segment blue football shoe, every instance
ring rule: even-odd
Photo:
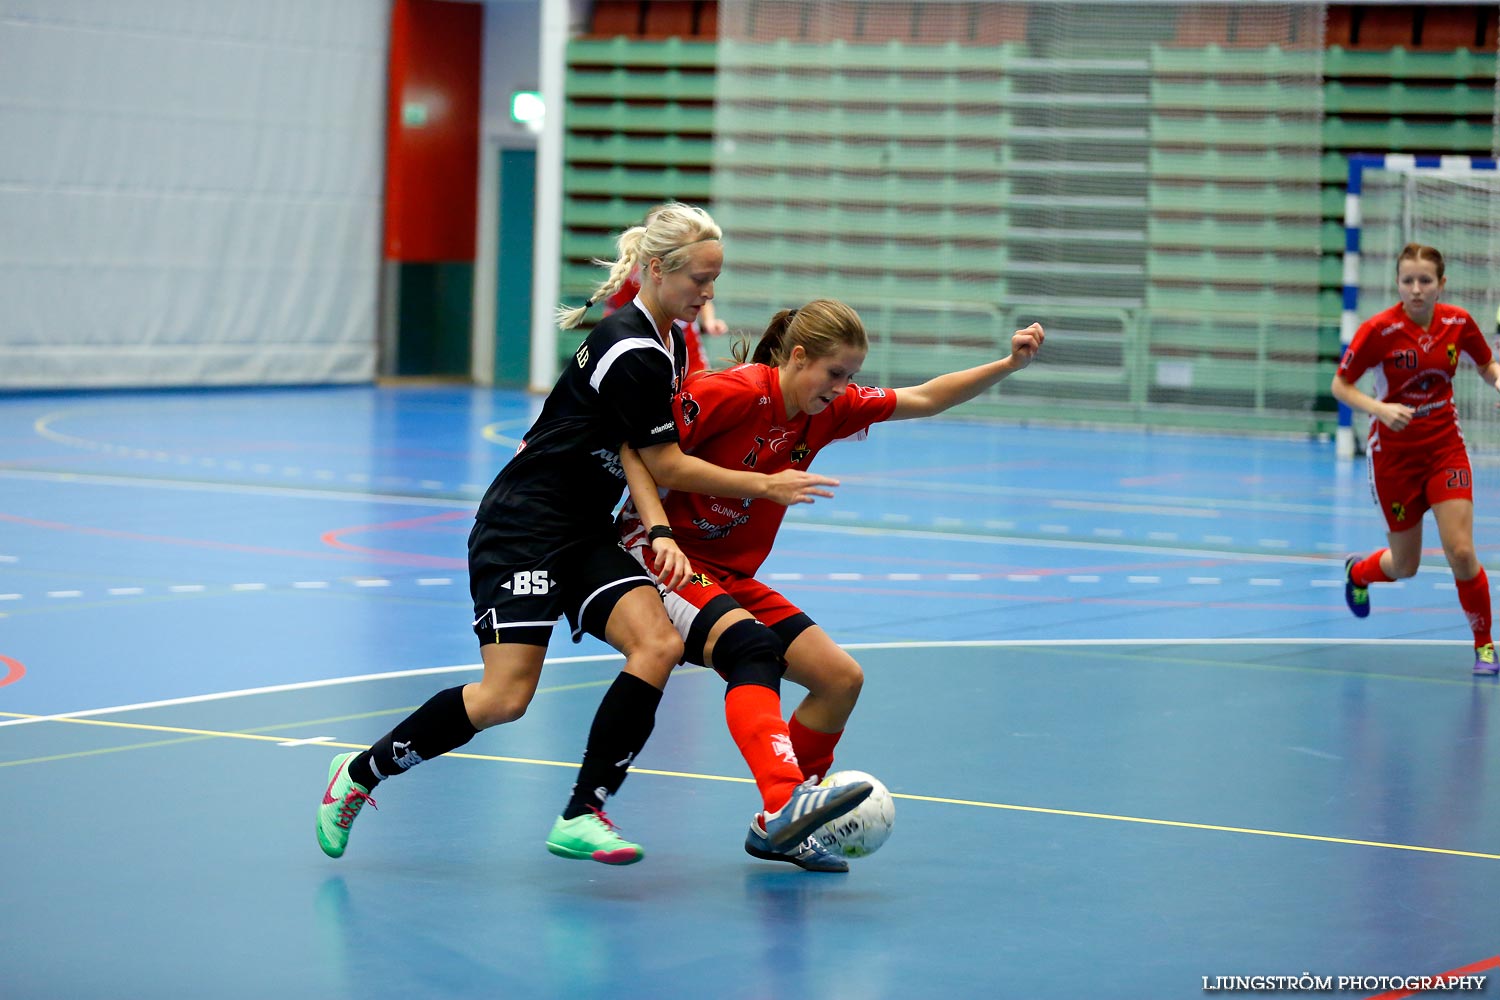
[[[1352,569],[1357,559],[1354,555],[1346,558],[1345,569],[1345,586],[1344,590],[1346,603],[1350,611],[1358,618],[1366,618],[1370,613],[1370,605],[1368,587],[1356,585],[1352,579]]]
[[[849,871],[849,862],[824,848],[815,836],[811,835],[789,849],[777,851],[771,849],[761,818],[758,814],[751,823],[745,842],[745,853],[759,859],[791,863],[805,870],[814,872],[845,873]]]
[[[774,852],[781,852],[798,844],[819,828],[855,808],[871,794],[873,787],[869,782],[861,781],[831,786],[820,786],[814,777],[798,786],[787,803],[776,812],[764,814],[764,828],[769,848]]]

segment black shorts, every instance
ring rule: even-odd
[[[585,632],[602,639],[611,611],[625,593],[638,586],[656,587],[643,568],[620,547],[615,526],[561,545],[476,520],[468,541],[470,585],[475,609],[473,627],[481,645],[504,642],[546,646],[557,619],[566,614],[576,643]]]

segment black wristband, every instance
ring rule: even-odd
[[[653,542],[660,538],[674,539],[674,535],[670,526],[666,525],[655,525],[648,532],[648,542]]]

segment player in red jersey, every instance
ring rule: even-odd
[[[786,861],[814,871],[847,871],[847,863],[831,855],[812,837],[788,850],[770,850],[764,834],[798,785],[830,772],[835,749],[862,687],[863,675],[858,663],[792,602],[754,577],[773,545],[783,514],[764,502],[669,491],[659,505],[631,479],[633,502],[620,516],[624,544],[650,569],[654,561],[647,542],[663,517],[696,572],[688,582],[665,594],[666,608],[684,641],[686,661],[714,667],[727,679],[726,714],[729,729],[756,779],[765,811],[754,818],[744,847],[754,857]],[[806,469],[820,450],[833,441],[864,436],[870,426],[881,421],[932,416],[972,398],[1032,361],[1045,336],[1037,324],[1014,333],[1007,358],[935,378],[916,387],[892,389],[861,386],[852,381],[865,359],[869,341],[856,311],[835,300],[819,300],[776,314],[747,364],[689,378],[673,404],[683,451],[726,468],[762,471]],[[782,718],[778,684],[783,675],[809,690],[788,723]],[[736,348],[735,359],[745,362],[747,343]]]
[[[1372,415],[1367,451],[1372,493],[1388,525],[1388,546],[1363,557],[1351,556],[1346,562],[1346,602],[1357,618],[1369,615],[1369,584],[1412,577],[1419,568],[1422,551],[1422,517],[1430,507],[1476,644],[1474,674],[1496,675],[1497,663],[1491,632],[1491,601],[1487,576],[1475,552],[1473,540],[1473,497],[1471,468],[1453,400],[1452,382],[1462,354],[1468,356],[1486,383],[1495,388],[1500,377],[1500,366],[1473,318],[1464,309],[1438,301],[1446,281],[1443,255],[1432,247],[1411,242],[1396,260],[1400,303],[1368,319],[1357,331],[1332,381],[1332,394],[1341,402]],[[1360,391],[1354,383],[1371,368],[1376,370],[1375,396]]]

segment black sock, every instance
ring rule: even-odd
[[[654,727],[655,712],[662,696],[661,691],[639,677],[623,672],[618,675],[596,712],[573,793],[562,818],[571,819],[584,814],[591,808],[602,809],[606,798],[615,794],[625,779],[629,767],[644,746]]]
[[[350,761],[349,772],[352,779],[367,788],[373,788],[381,779],[391,777],[420,763],[459,748],[469,742],[478,731],[472,724],[464,707],[461,686],[440,691],[369,748]]]

